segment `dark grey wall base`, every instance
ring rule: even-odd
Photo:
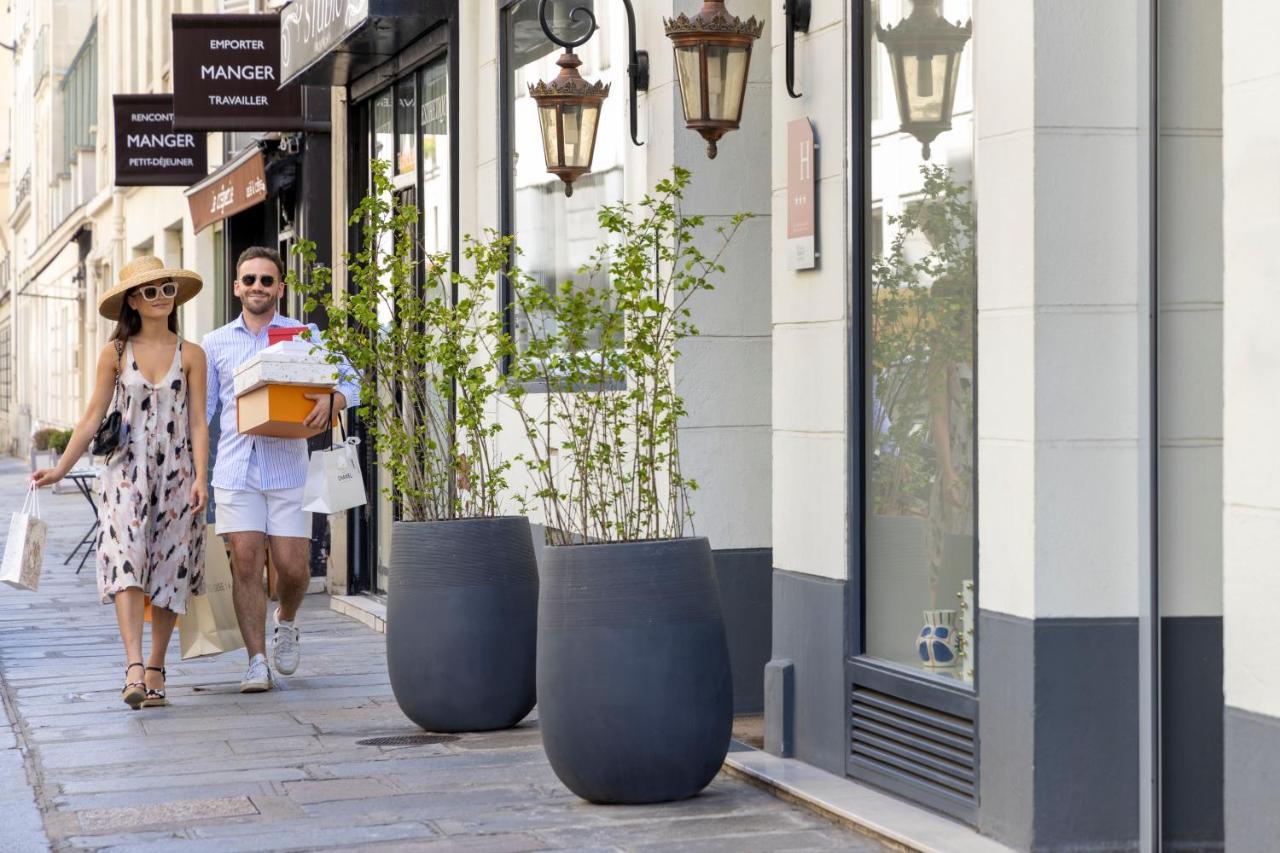
[[[1162,777],[1164,849],[1184,851],[1214,851],[1223,849],[1224,827],[1223,796],[1223,625],[1221,617],[1169,617],[1162,620]]]
[[[1063,618],[1032,620],[980,610],[978,647],[981,700],[979,727],[981,756],[979,824],[982,831],[1024,851],[1136,850],[1138,835],[1138,627],[1136,618],[1096,619]]]
[[[772,644],[772,550],[767,548],[752,549],[728,549],[712,551],[733,675],[734,713],[758,713],[764,709],[764,667],[770,659]]]
[[[1277,793],[1280,789],[1280,718],[1256,714],[1228,706],[1225,712],[1225,827],[1226,849],[1234,853],[1274,853],[1280,840],[1280,810],[1277,806]]]
[[[794,757],[836,774],[844,775],[846,762],[847,702],[844,672],[845,604],[845,582],[775,569],[773,573],[773,660],[790,660],[794,667],[793,716],[782,729],[790,732],[794,740]],[[784,708],[777,706],[770,696],[765,708],[766,726],[781,725]]]

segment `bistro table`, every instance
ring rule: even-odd
[[[78,467],[69,472],[64,479],[73,482],[93,510],[93,524],[64,561],[64,565],[69,565],[81,548],[84,549],[76,574],[80,573],[89,556],[96,548],[96,537],[99,527],[97,508],[91,484],[97,477],[98,473],[96,469],[84,467]]]

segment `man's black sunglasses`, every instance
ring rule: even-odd
[[[255,274],[244,274],[240,280],[246,286],[251,286],[260,281],[261,285],[268,288],[274,285],[276,281],[276,277],[271,275],[265,275],[259,276]]]

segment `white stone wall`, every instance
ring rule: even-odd
[[[848,255],[848,174],[846,169],[848,121],[848,28],[844,3],[814,3],[809,33],[796,35],[796,87],[803,97],[792,100],[785,87],[785,32],[782,0],[773,0],[769,14],[772,20],[773,104],[772,206],[773,442],[772,499],[774,564],[778,569],[840,579],[848,577],[847,418],[851,377],[848,361],[850,278]],[[786,126],[790,120],[806,116],[812,121],[817,145],[818,243],[821,256],[816,270],[791,271],[786,262]]]
[[[1102,15],[1097,4],[1080,0],[1046,0],[1035,3],[985,4],[975,13],[979,326],[978,343],[980,607],[1023,617],[1136,616],[1141,540],[1142,377],[1147,366],[1140,336],[1140,306],[1147,284],[1140,218],[1146,201],[1139,170],[1147,168],[1139,132],[1147,107],[1135,50],[1137,13],[1133,2],[1114,4]]]
[[[1270,658],[1267,636],[1280,604],[1280,454],[1277,450],[1276,424],[1280,422],[1280,340],[1274,319],[1280,315],[1280,259],[1274,249],[1280,229],[1280,207],[1275,196],[1280,175],[1280,113],[1267,107],[1280,102],[1280,58],[1272,44],[1280,27],[1280,6],[1243,0],[1226,0],[1223,6],[1223,231],[1224,275],[1223,366],[1224,370],[1223,531],[1225,695],[1228,706],[1280,717],[1280,671]]]
[[[1157,236],[1159,289],[1160,549],[1161,613],[1167,617],[1222,615],[1222,292],[1223,271],[1222,172],[1222,5],[1191,0],[1164,0],[1160,14],[1160,45]]]

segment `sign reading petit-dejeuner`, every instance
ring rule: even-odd
[[[303,127],[301,86],[293,84],[281,88],[280,61],[280,18],[275,14],[176,14],[172,15],[174,70],[174,129],[223,130],[295,130]]]
[[[187,186],[207,176],[206,134],[173,129],[173,95],[113,95],[115,146],[115,186]]]

